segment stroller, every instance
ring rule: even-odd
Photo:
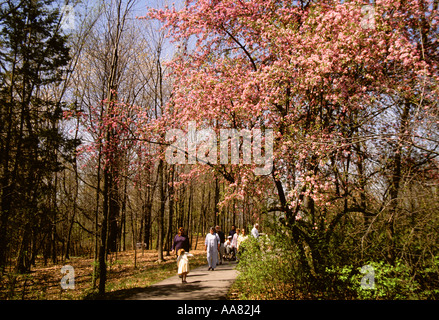
[[[235,251],[231,246],[231,236],[229,236],[228,239],[224,245],[224,252],[223,259],[228,261],[232,261],[236,260]]]

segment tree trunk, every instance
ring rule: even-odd
[[[187,221],[186,226],[185,226],[188,237],[189,236],[189,232],[191,232],[190,227],[191,212],[193,209],[193,190],[192,183],[190,183],[189,188],[189,195],[188,204]]]
[[[213,226],[215,226],[219,223],[218,218],[219,220],[219,209],[218,207],[220,190],[219,189],[219,183],[217,178],[215,177],[214,176],[215,182],[214,201],[214,213],[213,222]]]
[[[109,195],[109,190],[108,192],[109,185],[108,180],[110,179],[109,175],[108,168],[104,168],[104,188],[103,192],[104,196],[103,207],[103,218],[102,222],[100,239],[99,258],[99,294],[105,294],[105,285],[107,277],[106,263],[107,257],[107,239],[108,219],[109,203],[108,199]]]
[[[157,222],[158,224],[157,247],[158,255],[158,261],[160,262],[164,261],[163,250],[163,242],[164,224],[165,202],[165,197],[164,176],[163,178],[164,172],[164,161],[160,158],[158,168],[158,183],[157,185],[159,189],[159,201],[160,209],[159,209]]]
[[[166,238],[167,240],[167,244],[166,246],[167,250],[167,254],[169,257],[169,252],[172,245],[173,225],[172,220],[173,222],[174,208],[174,174],[175,166],[171,164],[170,169],[170,182],[168,190],[169,204],[168,226],[167,234]]]
[[[392,167],[392,173],[389,191],[389,202],[390,208],[389,213],[390,217],[386,222],[386,232],[389,243],[387,254],[387,259],[390,264],[395,265],[396,255],[395,228],[395,222],[398,211],[397,207],[398,205],[398,195],[402,178],[402,156],[404,140],[404,135],[408,132],[410,106],[410,102],[406,102],[404,105],[400,123],[399,134],[394,151]]]
[[[15,271],[18,273],[25,273],[29,272],[30,268],[29,249],[31,231],[31,227],[30,223],[27,223],[24,228],[23,235],[22,239],[17,258],[16,266]]]

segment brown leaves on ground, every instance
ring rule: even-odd
[[[8,299],[45,300],[85,299],[96,298],[96,289],[93,289],[93,272],[94,260],[89,258],[77,257],[72,258],[60,264],[49,264],[44,266],[42,258],[38,258],[35,266],[29,274],[18,274],[11,272],[7,269],[0,279],[0,299],[4,300]],[[171,253],[168,257],[165,252],[164,261],[158,263],[156,250],[137,251],[135,266],[135,250],[108,254],[107,269],[106,295],[98,298],[122,299],[132,291],[141,289],[166,278],[175,275],[177,271],[176,256]],[[74,268],[75,284],[75,289],[62,289],[60,284],[63,276],[61,269],[63,265],[70,265]],[[190,267],[194,268],[206,264],[205,250],[190,250],[194,256],[190,262]],[[95,280],[97,287],[100,280]]]

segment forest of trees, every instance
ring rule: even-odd
[[[420,283],[431,283],[439,271],[439,77],[438,0],[374,1],[374,26],[364,27],[363,1],[206,1],[180,1],[175,11],[158,1],[124,0],[91,1],[9,0],[0,2],[0,272],[30,272],[38,255],[48,262],[66,262],[72,255],[95,258],[94,287],[105,293],[107,254],[136,249],[138,242],[145,249],[156,249],[158,262],[169,253],[177,227],[185,226],[193,246],[207,233],[209,227],[219,224],[227,231],[233,223],[244,228],[258,221],[272,235],[281,230],[293,247],[304,278],[311,283],[328,283],[335,266],[350,265],[360,267],[373,259],[394,266],[404,263],[411,277],[421,277]],[[275,130],[273,166],[269,175],[254,175],[255,164],[169,164],[165,158],[167,129],[186,129],[189,121],[197,121],[197,128],[213,128],[217,133],[223,128]],[[65,25],[65,3],[74,8],[74,26]]]
[[[250,223],[248,204],[238,203],[219,209],[218,204],[226,186],[212,173],[207,173],[196,181],[182,178],[190,169],[155,160],[159,151],[156,144],[139,146],[131,141],[138,138],[129,131],[125,132],[124,140],[113,146],[118,151],[109,153],[107,145],[114,135],[122,134],[107,128],[104,122],[112,112],[112,101],[122,100],[127,109],[134,104],[150,119],[158,119],[163,113],[163,106],[170,97],[171,87],[167,68],[163,66],[165,47],[164,31],[160,31],[160,26],[136,20],[133,14],[140,1],[118,1],[77,2],[75,30],[63,30],[61,12],[54,1],[4,1],[1,7],[1,163],[0,267],[3,272],[29,272],[34,264],[37,255],[42,255],[45,261],[66,261],[71,256],[94,256],[104,267],[99,274],[105,273],[106,254],[135,248],[137,243],[144,243],[143,249],[157,249],[159,261],[170,251],[171,242],[179,226],[185,226],[194,245],[200,235],[205,235],[211,225],[220,224],[228,228],[235,223]],[[116,159],[107,167],[110,157]]]

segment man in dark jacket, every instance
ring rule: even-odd
[[[217,225],[215,229],[216,229],[216,233],[217,233],[220,239],[220,245],[219,256],[220,256],[219,260],[219,264],[221,265],[223,260],[224,252],[225,235],[223,231],[222,233],[220,226]]]

